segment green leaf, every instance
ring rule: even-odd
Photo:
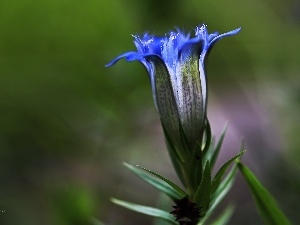
[[[203,155],[205,155],[209,149],[212,143],[212,138],[211,127],[208,119],[206,117],[206,126],[205,130],[206,140],[205,145],[202,152],[203,152]]]
[[[196,192],[199,185],[202,179],[203,167],[203,156],[208,150],[210,146],[212,138],[211,137],[211,131],[209,122],[206,118],[205,138],[205,142],[204,146],[200,146],[202,145],[202,143],[198,142],[195,149],[191,160],[189,164],[189,167],[188,176],[190,180],[190,184],[189,187],[192,194]]]
[[[163,129],[165,140],[170,157],[174,168],[181,182],[184,186],[186,186],[186,182],[183,170],[182,165],[183,162],[181,158],[178,154],[166,129],[162,121],[161,120],[161,124]]]
[[[220,150],[222,146],[222,145],[225,135],[227,128],[227,124],[229,123],[226,123],[224,128],[222,132],[218,142],[214,151],[212,154],[211,158],[209,159],[211,163],[211,168],[214,168],[215,163],[219,154]]]
[[[218,205],[220,202],[225,196],[229,191],[233,185],[233,184],[235,180],[237,170],[237,166],[235,164],[231,169],[230,171],[220,184],[217,189],[214,193],[212,193],[211,203],[211,207],[212,209],[214,205]]]
[[[172,188],[176,190],[176,191],[180,196],[180,198],[182,198],[186,196],[187,196],[187,192],[186,194],[181,188],[171,181],[154,172],[150,170],[145,168],[138,165],[136,166],[138,167],[149,173],[151,173],[151,174],[165,182],[172,187]]]
[[[200,150],[199,152],[195,151],[189,166],[189,171],[188,175],[191,181],[189,187],[192,194],[195,193],[202,179],[203,166],[202,165],[202,153],[200,144],[198,143],[199,148],[200,146]]]
[[[157,204],[156,203],[157,208],[161,209],[165,211],[169,211],[172,204],[171,200],[165,195],[164,194],[160,194],[160,196],[159,196]],[[164,220],[160,219],[161,218],[157,218],[153,221],[153,225],[165,225],[170,224]]]
[[[232,187],[235,180],[237,169],[237,168],[236,164],[234,167],[232,167],[230,171],[223,180],[216,191],[212,194],[211,198],[210,205],[209,209],[206,214],[201,220],[201,224],[205,224],[205,222],[209,219],[210,215],[214,212],[215,209],[224,198],[231,188]]]
[[[180,188],[170,181],[155,173],[151,171],[144,168],[142,168],[142,170],[131,165],[126,163],[124,163],[125,166],[145,181],[164,193],[168,196],[173,200],[180,199],[186,196],[185,192],[180,189]]]
[[[91,224],[94,225],[105,225],[105,224],[95,218],[92,218],[91,220]]]
[[[198,204],[199,207],[201,207],[204,216],[209,206],[211,193],[211,175],[210,164],[208,160],[205,165],[205,170],[204,168],[202,179],[200,184],[193,198],[193,201]]]
[[[214,193],[214,192],[218,187],[221,182],[221,180],[228,167],[234,160],[238,158],[244,153],[246,152],[244,151],[242,151],[242,152],[232,158],[223,165],[216,174],[212,182],[212,193]]]
[[[151,207],[141,205],[121,200],[116,199],[112,198],[111,201],[116,204],[131,210],[144,214],[158,218],[162,219],[168,222],[169,224],[178,225],[178,224],[175,220],[175,219],[170,213],[163,210]]]
[[[226,225],[229,221],[234,211],[234,207],[232,206],[228,206],[225,210],[217,219],[210,223],[210,225]]]
[[[250,189],[260,215],[265,224],[270,225],[291,225],[291,223],[285,216],[280,209],[279,209],[275,200],[271,195],[263,186],[251,171],[245,166],[241,163],[238,163],[239,170],[240,170],[243,176],[247,182]]]

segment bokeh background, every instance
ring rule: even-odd
[[[242,31],[236,36],[224,39],[216,45],[211,53],[208,65],[209,93],[209,116],[214,134],[218,137],[226,121],[230,122],[219,164],[224,162],[237,152],[242,138],[246,140],[247,151],[243,159],[275,197],[282,209],[295,225],[300,221],[299,211],[300,187],[299,119],[300,105],[300,4],[298,0],[252,0],[206,1],[188,0],[184,1],[138,0],[100,0],[76,1],[60,0],[0,0],[0,224],[7,225],[80,225],[91,224],[91,217],[110,225],[155,224],[152,219],[111,204],[109,200],[112,196],[146,205],[155,206],[159,197],[157,191],[123,168],[122,161],[144,166],[176,180],[165,147],[158,115],[153,104],[149,82],[143,67],[138,62],[130,63],[120,62],[112,68],[104,68],[105,64],[121,53],[134,49],[131,34],[140,34],[147,31],[161,36],[177,26],[192,31],[196,25],[206,23],[210,32],[216,31],[225,32],[242,26]],[[240,177],[226,201],[236,205],[236,211],[230,224],[261,224],[245,182]]]

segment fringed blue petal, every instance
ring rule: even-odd
[[[174,69],[177,60],[181,50],[186,46],[190,44],[194,44],[203,41],[202,50],[202,55],[204,58],[205,53],[211,48],[216,41],[226,36],[234,35],[239,32],[241,28],[236,29],[234,30],[220,35],[216,32],[210,34],[209,35],[205,25],[203,25],[195,28],[195,37],[190,38],[190,33],[186,34],[179,29],[170,33],[164,37],[159,37],[146,33],[141,37],[137,35],[132,37],[134,37],[134,43],[137,49],[137,52],[127,52],[121,55],[114,59],[105,66],[107,67],[111,66],[115,63],[122,58],[124,58],[128,61],[132,61],[136,60],[140,61],[144,64],[145,63],[143,58],[150,55],[156,55],[162,58],[168,67],[169,68]]]
[[[125,53],[124,53],[114,59],[107,64],[106,63],[105,67],[109,67],[113,65],[118,61],[123,58],[124,58],[128,61],[132,61],[137,60],[140,58],[141,58],[141,54],[140,54],[136,52],[127,52]]]
[[[148,54],[161,55],[161,49],[163,41],[163,38],[159,37],[156,37],[147,33],[145,33],[142,38],[139,36],[138,35],[134,36],[134,43],[136,47],[138,52],[142,54]]]
[[[231,31],[218,35],[218,33],[216,32],[208,35],[206,28],[205,26],[203,29],[204,30],[199,30],[199,34],[202,35],[205,40],[205,44],[203,48],[203,50],[200,56],[200,60],[203,65],[208,53],[216,42],[224,37],[229,36],[231,36],[237,34],[241,29],[241,27]]]
[[[240,28],[238,28],[234,30],[221,34],[215,37],[211,40],[209,44],[210,46],[210,47],[218,40],[222,38],[227,36],[231,36],[236,34],[241,30],[241,26]]]
[[[161,56],[162,47],[163,41],[163,37],[153,37],[153,39],[151,43],[149,45],[149,53],[151,53]]]

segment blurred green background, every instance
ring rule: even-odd
[[[90,218],[94,217],[110,225],[152,224],[152,219],[113,205],[108,199],[113,196],[142,204],[155,205],[158,198],[157,192],[124,169],[122,161],[144,166],[176,180],[167,155],[158,116],[153,103],[147,74],[139,63],[120,62],[109,70],[103,66],[119,54],[134,49],[131,34],[140,34],[146,31],[161,35],[177,26],[186,30],[193,30],[196,25],[206,23],[210,32],[216,31],[225,32],[242,26],[242,31],[237,35],[220,41],[211,53],[208,65],[209,93],[209,115],[214,133],[218,136],[227,119],[230,124],[220,162],[224,162],[237,152],[242,138],[246,139],[247,152],[243,159],[275,197],[283,210],[294,223],[300,220],[298,209],[300,193],[299,113],[300,109],[300,3],[296,0],[283,1],[277,0],[184,1],[138,0],[85,1],[51,0],[0,0],[0,225],[51,225],[78,225],[91,224]],[[239,178],[227,201],[239,206],[230,224],[260,224],[246,184]]]

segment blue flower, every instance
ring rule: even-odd
[[[179,159],[182,163],[187,162],[193,157],[196,147],[202,144],[203,135],[205,131],[207,122],[206,110],[207,100],[207,81],[205,71],[205,65],[207,56],[213,45],[219,40],[224,37],[234,35],[239,32],[240,28],[223,34],[214,33],[209,34],[205,25],[203,25],[195,28],[195,36],[191,37],[190,33],[185,33],[178,29],[169,33],[163,37],[159,37],[146,33],[142,36],[134,36],[134,41],[137,51],[126,52],[113,60],[105,66],[111,66],[119,60],[124,58],[128,61],[138,61],[143,64],[148,73],[151,84],[153,97],[156,107],[159,112],[168,143],[175,152],[171,152],[175,158]]]

